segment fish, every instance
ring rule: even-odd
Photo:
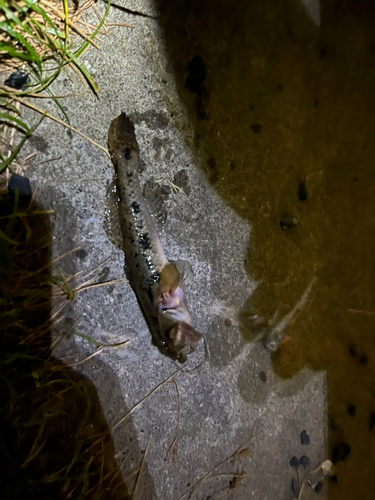
[[[143,197],[139,179],[139,169],[140,161],[139,148],[135,134],[134,125],[124,111],[111,122],[108,133],[108,148],[115,172],[115,192],[117,196],[120,246],[125,254],[125,274],[137,298],[139,305],[152,336],[153,341],[162,353],[182,363],[186,361],[188,355],[194,351],[201,337],[200,333],[194,329],[185,296],[185,289],[193,280],[193,272],[190,263],[185,260],[172,261],[167,259],[160,240],[156,223],[159,216],[160,206],[157,189],[149,186],[143,193],[148,193],[148,200]]]

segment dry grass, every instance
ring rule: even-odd
[[[1,427],[0,444],[2,452],[2,465],[0,473],[0,482],[2,486],[2,499],[37,498],[41,500],[55,498],[66,500],[73,498],[104,499],[127,499],[127,492],[115,460],[112,440],[101,412],[96,392],[91,383],[71,370],[67,365],[54,358],[51,353],[51,299],[53,283],[51,272],[51,227],[49,214],[20,197],[17,193],[0,196],[0,207],[2,215],[0,221],[0,304],[1,340],[0,365],[1,369],[0,390],[3,397],[0,412]]]
[[[93,0],[76,1],[60,0],[6,0],[0,4],[0,79],[4,80],[17,69],[28,75],[29,81],[19,88],[0,85],[0,183],[6,184],[9,177],[8,169],[15,173],[22,173],[25,169],[25,162],[19,159],[19,153],[24,143],[44,118],[53,120],[85,138],[108,154],[106,148],[98,144],[85,134],[71,126],[67,115],[59,100],[66,96],[55,96],[50,89],[50,85],[62,71],[72,71],[81,79],[86,91],[100,92],[92,76],[78,58],[90,47],[100,50],[100,36],[108,36],[110,26],[131,26],[124,23],[106,23],[110,5],[109,0],[105,12],[100,12]],[[44,97],[53,99],[66,121],[60,119],[28,101],[29,97]],[[22,106],[27,106],[41,116],[32,127],[28,126],[22,117]]]

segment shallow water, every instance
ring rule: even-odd
[[[259,283],[256,292],[246,300],[241,314],[241,334],[250,341],[256,334],[249,319],[254,313],[270,320],[278,310],[280,319],[295,306],[315,275],[317,280],[302,311],[289,324],[286,331],[291,340],[282,344],[273,356],[273,369],[282,378],[292,377],[305,366],[327,372],[329,433],[328,458],[335,458],[337,482],[329,480],[328,499],[373,498],[375,451],[375,346],[374,338],[375,302],[375,229],[374,225],[375,185],[375,91],[374,51],[375,47],[375,5],[369,1],[343,2],[321,1],[321,24],[318,28],[308,17],[299,2],[290,0],[254,2],[244,1],[160,0],[161,19],[181,98],[186,105],[195,128],[195,142],[192,153],[203,159],[200,164],[209,181],[230,207],[248,221],[252,228],[245,267],[250,277]]]

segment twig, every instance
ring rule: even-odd
[[[102,346],[93,353],[82,360],[77,362],[70,363],[66,363],[66,366],[71,367],[78,366],[91,359],[102,352],[103,348],[103,346]]]
[[[78,292],[92,288],[114,284],[123,283],[127,283],[127,280],[119,279],[115,280],[111,280],[99,283],[92,284],[86,285],[84,284],[72,290],[74,292]]]
[[[202,333],[203,340],[204,338],[205,352],[205,359],[197,366],[192,369],[185,372],[189,377],[193,377],[202,373],[204,371],[198,369],[209,362],[210,360],[210,352],[208,343],[205,335],[203,334]],[[196,372],[198,373],[193,373]]]
[[[174,191],[177,192],[179,191],[184,192],[183,189],[178,186],[168,179],[166,178],[162,178],[160,179],[156,181],[154,181],[160,185],[163,182],[165,182],[171,185]]]
[[[63,157],[61,156],[57,157],[56,157],[48,159],[43,160],[33,165],[33,168],[35,168],[35,167],[45,163],[59,160]]]
[[[105,178],[104,177],[101,177],[97,178],[76,178],[61,180],[52,182],[46,185],[49,186],[56,185],[68,182],[72,182],[91,181],[98,181],[105,180]],[[53,161],[51,160],[43,160],[46,161]],[[60,159],[61,157],[60,158],[56,158],[56,159]]]
[[[360,310],[352,309],[348,309],[348,312],[350,312],[364,314],[371,315],[375,315],[375,312]]]
[[[80,249],[82,247],[78,246],[66,252],[58,257],[53,261],[52,260],[52,264],[54,264],[58,261],[71,253],[76,251]]]
[[[178,384],[175,378],[173,378],[174,384],[175,382],[177,392],[178,400],[178,411],[177,418],[176,433],[174,438],[167,452],[166,456],[165,461],[168,461],[169,456],[173,451],[173,461],[174,463],[177,456],[178,443],[178,439],[180,420],[180,412],[181,408],[180,399],[180,393]]]
[[[251,437],[249,441],[243,444],[231,455],[220,462],[210,470],[199,480],[193,485],[186,490],[177,500],[182,500],[186,495],[197,488],[201,483],[205,482],[206,478],[221,466],[225,463],[229,461],[248,456],[250,453],[248,446],[253,439],[263,431],[258,432],[258,433]]]
[[[69,367],[78,366],[91,359],[102,352],[104,348],[108,348],[118,346],[123,346],[129,343],[131,341],[129,340],[125,341],[118,344],[108,345],[104,344],[101,346],[93,353],[82,360],[77,362],[69,363],[65,364]]]
[[[113,431],[131,415],[135,410],[153,394],[164,385],[170,381],[174,376],[182,370],[182,368],[181,368],[177,370],[166,379],[155,387],[149,394],[142,399],[129,411],[112,427],[111,431]]]
[[[146,447],[145,451],[143,455],[138,475],[136,481],[132,495],[132,499],[134,499],[136,498],[136,494],[138,487],[140,477],[142,473],[145,461],[147,455],[150,442],[152,437],[152,433],[151,432],[146,446]]]
[[[96,44],[92,38],[83,31],[74,23],[70,20],[66,18],[65,14],[56,8],[55,9],[54,5],[49,2],[45,0],[40,0],[40,2],[49,7],[61,20],[66,21],[67,21],[70,27],[74,30],[87,41],[92,44],[95,48],[100,49],[100,47]]]
[[[49,118],[83,137],[90,142],[103,151],[109,158],[110,156],[108,150],[83,133],[47,112],[18,97],[14,96],[14,99],[26,106],[43,115],[43,114]]]

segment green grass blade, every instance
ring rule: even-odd
[[[35,0],[23,0],[27,7],[32,10],[41,15],[46,22],[47,22],[55,35],[58,31],[58,30],[56,26],[48,15],[45,11],[45,10],[35,3]]]
[[[20,111],[13,105],[7,101],[7,99],[0,98],[0,107],[3,107],[14,112],[19,115],[20,115]]]
[[[67,51],[66,56],[68,58],[74,63],[77,68],[82,74],[89,84],[93,91],[97,94],[99,91],[99,89],[95,83],[93,79],[89,73],[73,54]]]
[[[95,37],[102,27],[108,15],[110,7],[110,0],[108,0],[106,10],[104,14],[102,19],[90,37],[90,39],[94,39]],[[74,54],[75,57],[79,57],[88,46],[90,42],[86,41],[79,50],[77,50]]]
[[[30,56],[30,60],[34,62],[38,67],[41,71],[41,61],[38,55],[31,45],[27,41],[22,35],[12,28],[9,24],[4,22],[0,22],[0,29],[6,33],[12,38],[18,41],[26,49]],[[7,47],[7,43],[1,42],[0,50],[6,50],[5,47]]]
[[[9,114],[0,112],[0,120],[4,120],[14,122],[17,124],[27,132],[31,131],[30,130],[28,126],[21,120]]]
[[[19,143],[14,149],[12,153],[0,166],[0,173],[7,168],[18,154],[23,145],[28,138],[37,128],[45,117],[44,113],[38,122],[35,126],[34,126],[26,133],[25,134]]]

